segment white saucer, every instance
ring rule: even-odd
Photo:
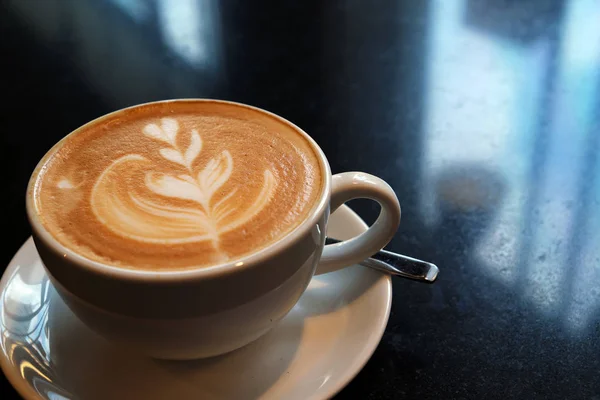
[[[381,338],[388,320],[391,304],[391,277],[359,266],[314,278],[299,302],[275,329],[257,341],[237,351],[211,359],[183,362],[154,360],[118,349],[92,332],[77,319],[57,296],[48,280],[31,238],[15,254],[0,283],[0,325],[1,339],[0,366],[13,385],[25,399],[188,399],[324,399],[333,396],[355,376],[371,356]],[[345,205],[330,217],[329,234],[333,237],[345,239],[365,230],[365,223]]]

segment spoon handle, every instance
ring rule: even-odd
[[[360,265],[375,269],[387,273],[418,281],[429,283],[433,283],[436,279],[439,272],[438,268],[435,264],[395,253],[386,250],[382,250],[361,262]],[[341,241],[328,237],[325,244],[334,244]]]

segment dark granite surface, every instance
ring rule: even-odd
[[[5,266],[30,233],[25,217],[24,192],[30,172],[49,147],[72,129],[106,112],[137,103],[176,97],[211,97],[240,101],[268,109],[297,123],[316,139],[329,158],[333,171],[361,170],[381,176],[395,188],[403,206],[403,223],[389,249],[436,262],[442,270],[438,282],[430,286],[395,278],[392,314],[381,344],[363,371],[337,396],[341,399],[509,399],[600,399],[600,57],[600,4],[597,0],[545,1],[480,0],[340,1],[93,0],[0,0],[0,110],[3,230],[1,262]],[[350,204],[368,221],[373,221],[378,209],[368,201]],[[4,377],[0,377],[2,399],[15,395]]]

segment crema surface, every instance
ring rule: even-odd
[[[185,101],[145,105],[115,113],[90,123],[63,140],[46,161],[35,187],[35,201],[44,226],[60,243],[87,258],[126,268],[157,269],[175,269],[199,267],[234,261],[269,245],[286,235],[306,218],[320,196],[322,188],[322,173],[317,156],[305,138],[288,125],[269,115],[240,106],[222,103]]]

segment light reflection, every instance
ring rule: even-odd
[[[549,175],[547,185],[554,185],[555,192],[569,210],[566,214],[573,217],[568,223],[569,238],[564,236],[567,256],[563,264],[570,266],[571,284],[565,288],[569,295],[569,302],[560,306],[566,317],[566,326],[573,331],[581,330],[587,326],[592,315],[600,305],[599,298],[600,276],[597,271],[600,266],[600,253],[597,245],[600,241],[600,220],[597,207],[592,202],[600,193],[600,162],[598,158],[598,124],[594,119],[598,112],[600,80],[600,26],[598,18],[600,14],[600,3],[593,0],[570,1],[567,11],[567,23],[564,31],[560,70],[560,99],[561,114],[566,117],[558,120],[554,128],[557,139],[552,150],[553,163],[556,167],[554,175],[567,172],[571,175],[563,181],[556,181]],[[567,179],[573,183],[571,187],[564,184]]]
[[[319,385],[319,389],[321,388],[330,380],[331,376],[332,375],[326,375],[323,379],[322,383]]]
[[[518,248],[517,238],[521,228],[519,218],[511,218],[521,201],[520,192],[527,183],[521,179],[530,167],[527,156],[529,143],[522,143],[535,121],[535,108],[540,97],[541,77],[540,68],[547,59],[545,45],[536,42],[527,47],[497,40],[464,24],[467,1],[436,1],[432,6],[428,89],[426,125],[427,145],[423,168],[427,185],[424,192],[425,218],[432,224],[439,223],[434,192],[438,185],[456,186],[461,195],[457,204],[456,197],[441,199],[460,209],[479,201],[481,206],[491,200],[479,185],[485,185],[495,171],[512,170],[513,176],[499,176],[494,179],[509,180],[504,185],[514,189],[506,193],[498,217],[503,223],[490,229],[476,251],[478,257],[495,278],[508,284],[515,282],[516,272],[509,266],[515,264]],[[471,172],[479,177],[471,185],[471,191],[467,192],[459,188]],[[479,165],[491,169],[489,178],[475,171]],[[456,167],[455,177],[443,177],[444,173]],[[445,178],[447,182],[438,182],[441,178]]]
[[[221,27],[219,3],[215,0],[93,0],[25,2],[14,0],[15,16],[34,33],[41,33],[45,40],[54,38],[53,43],[68,41],[72,50],[68,59],[63,60],[67,68],[72,68],[74,76],[80,77],[82,85],[101,100],[107,102],[113,109],[144,102],[150,99],[208,96],[219,80],[221,56]],[[43,13],[39,12],[41,2],[45,4]]]
[[[52,382],[52,380],[34,365],[31,362],[27,361],[21,361],[19,365],[19,369],[22,377],[23,377],[23,379],[27,380],[27,373],[26,375],[27,370],[31,370],[35,372],[35,375],[43,377],[47,382]]]
[[[329,284],[326,280],[318,276],[313,278],[310,282],[310,286],[309,286],[308,290],[312,290],[321,289],[325,288],[329,286]]]
[[[23,268],[16,266],[6,285],[0,304],[0,319],[3,329],[1,348],[12,364],[16,366],[22,378],[27,381],[45,398],[49,390],[56,394],[63,391],[56,389],[51,372],[50,352],[46,326],[48,318],[50,295],[49,281],[46,275],[36,273],[44,270],[42,266],[34,263],[28,268]]]
[[[6,317],[20,322],[13,326],[11,333],[16,335],[25,336],[32,333],[36,329],[38,324],[37,317],[41,311],[43,299],[40,296],[42,289],[43,282],[35,282],[31,283],[25,282],[20,274],[17,274],[10,279],[10,283],[5,290],[2,300],[3,307],[2,310],[2,323]],[[24,303],[22,299],[28,300]]]
[[[586,314],[592,313],[599,298],[591,293],[595,280],[580,282],[577,276],[590,267],[572,259],[571,248],[584,241],[586,235],[580,236],[585,221],[579,221],[578,212],[585,206],[580,187],[592,184],[588,180],[585,162],[592,128],[598,78],[597,73],[600,62],[600,30],[595,17],[600,10],[598,3],[586,1],[569,2],[566,14],[565,26],[562,32],[557,77],[557,92],[553,115],[548,131],[547,166],[541,178],[541,197],[547,201],[537,206],[541,216],[537,223],[545,226],[537,231],[532,246],[533,250],[528,261],[530,268],[526,283],[536,285],[528,295],[534,302],[548,313],[562,313],[569,327],[575,330],[584,328],[582,313],[574,320],[573,307],[578,309],[587,308]],[[563,250],[555,252],[547,251],[556,248]],[[595,28],[590,24],[590,19],[594,20]],[[581,299],[578,293],[586,293]],[[580,289],[574,290],[573,284]]]
[[[20,343],[10,343],[7,347],[4,342],[3,340],[3,349],[7,355],[10,360],[13,361],[14,359],[14,354],[16,350],[20,347]],[[6,334],[4,338],[5,339],[6,339],[8,335]]]
[[[208,0],[201,1],[197,0],[179,0],[175,2],[168,0],[157,0],[157,11],[164,42],[174,51],[192,66],[199,67],[209,63],[215,52],[215,41],[218,34],[216,23],[218,17],[216,3]]]
[[[58,393],[52,392],[48,392],[47,395],[48,399],[51,400],[69,400],[69,398],[62,395]]]
[[[127,14],[132,19],[139,23],[143,22],[149,18],[150,14],[150,9],[147,0],[109,0]]]
[[[560,317],[573,332],[583,332],[600,306],[600,279],[599,266],[600,220],[597,207],[592,204],[600,195],[597,129],[593,125],[599,102],[600,70],[600,3],[590,0],[568,1],[564,24],[557,43],[548,34],[529,41],[511,42],[465,24],[466,0],[436,0],[430,7],[430,53],[428,63],[426,134],[426,145],[422,168],[426,184],[423,200],[425,220],[432,225],[440,222],[441,203],[454,207],[451,212],[462,212],[470,207],[477,209],[478,198],[483,194],[479,207],[489,207],[497,193],[487,189],[489,179],[499,180],[505,188],[496,207],[486,210],[492,217],[468,255],[483,273],[511,288],[547,317]],[[469,176],[486,176],[479,171],[485,167],[490,178],[479,178],[466,190],[464,185]],[[554,92],[544,93],[549,86],[548,80],[555,81]],[[558,55],[557,69],[551,68],[553,53]],[[531,156],[542,151],[543,164]],[[549,107],[541,107],[547,97],[553,100]],[[544,119],[540,112],[549,113],[550,119]]]

